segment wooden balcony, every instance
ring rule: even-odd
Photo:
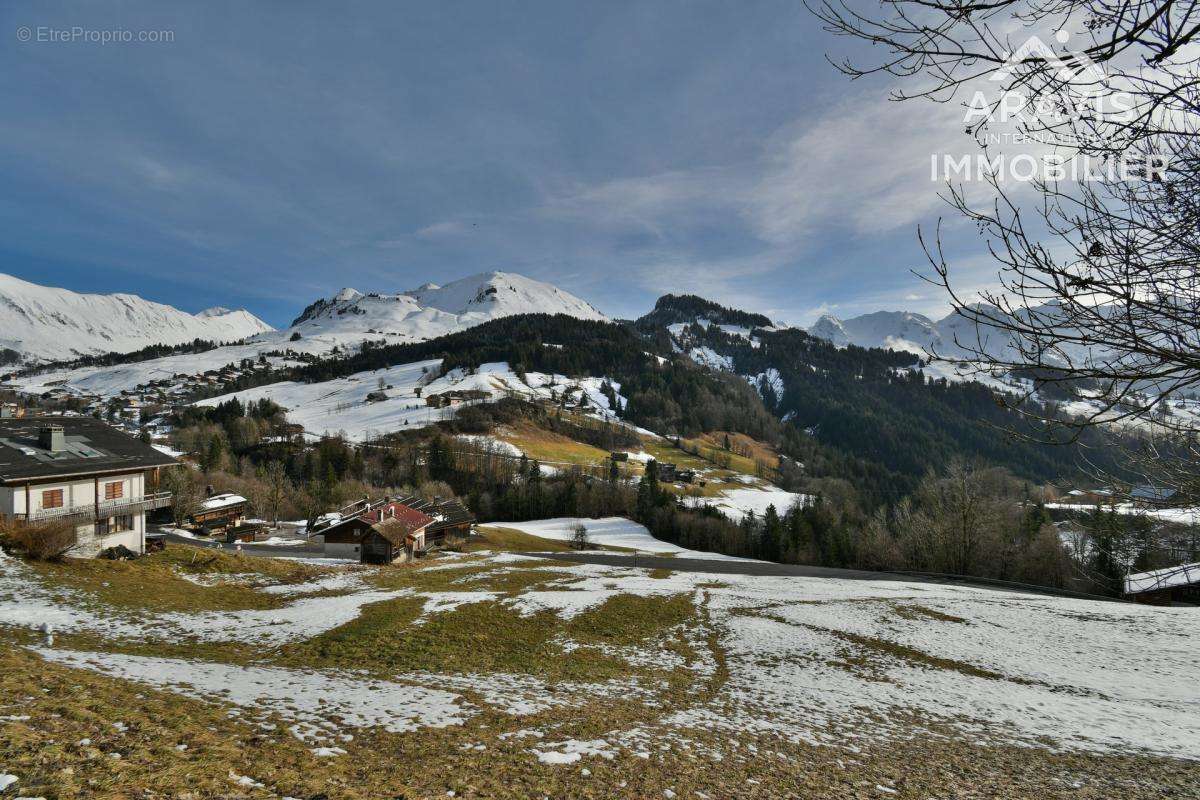
[[[170,505],[172,496],[170,492],[157,492],[140,497],[120,498],[77,506],[42,509],[23,515],[29,522],[41,522],[57,520],[83,522],[90,522],[128,514],[140,514],[152,510],[164,508]]]

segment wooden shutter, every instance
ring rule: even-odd
[[[42,509],[60,508],[64,506],[64,489],[42,490]]]
[[[104,500],[113,500],[123,497],[123,482],[117,481],[106,483],[104,489]]]

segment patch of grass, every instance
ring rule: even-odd
[[[483,550],[506,551],[537,551],[562,552],[574,550],[569,543],[535,536],[513,528],[493,525],[482,525],[477,527],[477,535],[472,537],[463,547],[465,552],[474,552]]]
[[[632,669],[622,660],[586,649],[588,644],[637,645],[695,617],[689,594],[672,597],[642,597],[620,594],[566,622],[550,611],[524,616],[496,601],[468,603],[454,609],[430,614],[414,625],[425,602],[421,597],[401,598],[367,606],[356,620],[308,641],[285,646],[278,655],[283,665],[364,669],[382,676],[403,672],[424,670],[455,673],[511,672],[538,675],[551,680],[600,680],[629,675]],[[538,577],[530,574],[495,587],[513,587]],[[564,653],[560,643],[566,638],[585,647]],[[494,589],[486,584],[478,587],[458,586],[458,590]]]
[[[668,597],[621,594],[610,598],[602,604],[587,610],[570,620],[564,628],[573,639],[585,643],[601,643],[615,645],[637,645],[662,634],[669,629],[695,619],[695,608],[690,594],[680,594]]]
[[[848,632],[826,629],[815,626],[805,626],[830,634],[855,645],[868,652],[849,659],[852,663],[873,663],[868,653],[884,654],[916,666],[941,670],[955,671],[965,675],[992,680],[1013,680],[1023,682],[1018,679],[1010,679],[1000,673],[957,660],[938,657],[905,645],[883,639]]]
[[[321,789],[329,767],[312,758],[306,746],[281,729],[268,733],[228,718],[222,705],[201,702],[116,679],[48,663],[19,647],[2,647],[0,653],[0,714],[28,718],[0,721],[0,764],[20,780],[11,794],[59,800],[71,798],[182,797],[186,791],[194,797],[273,797],[276,793],[246,789],[230,782],[230,771],[288,789],[287,793],[307,797]]]
[[[287,666],[327,667],[360,669],[382,676],[411,671],[459,673],[511,672],[540,675],[553,680],[601,680],[628,674],[628,665],[618,659],[581,652],[564,653],[554,640],[562,627],[556,614],[548,611],[525,617],[495,601],[465,604],[453,610],[430,614],[419,626],[412,623],[420,614],[425,600],[419,598],[401,598],[365,607],[362,614],[354,621],[307,641],[282,648],[279,661]]]
[[[543,569],[519,569],[509,568],[475,575],[455,586],[464,590],[476,590],[500,592],[506,595],[513,596],[529,590],[536,590],[553,581],[579,577],[566,571]]]
[[[893,607],[897,616],[910,621],[920,621],[931,620],[954,623],[969,624],[965,618],[945,613],[917,604],[904,604],[896,603]]]
[[[516,446],[530,458],[549,463],[588,465],[599,464],[609,457],[608,452],[557,433],[545,430],[529,422],[520,422],[512,426],[507,426],[495,432],[498,437]]]
[[[263,609],[280,607],[288,602],[286,598],[259,592],[248,586],[235,583],[217,586],[198,585],[180,576],[174,563],[163,559],[144,558],[131,561],[117,562],[94,559],[67,559],[60,562],[31,562],[29,566],[45,584],[67,588],[76,592],[86,601],[118,609],[156,612]],[[246,558],[242,562],[265,560]]]
[[[773,447],[741,433],[716,431],[702,434],[697,438],[685,440],[683,443],[691,448],[698,448],[703,457],[716,463],[721,463],[736,471],[752,475],[756,473],[758,463],[762,463],[772,470],[778,468],[779,458]],[[731,450],[725,450],[725,439],[729,440]]]
[[[665,568],[656,568],[649,571],[648,576],[653,579],[666,579],[671,577],[674,573],[672,570]]]
[[[148,555],[132,563],[147,564],[166,564],[175,567],[178,571],[195,575],[241,574],[254,573],[281,583],[299,583],[314,579],[327,571],[322,567],[306,564],[298,560],[252,557],[216,549],[208,549],[185,546],[171,546],[160,552]]]

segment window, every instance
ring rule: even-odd
[[[100,520],[96,523],[95,530],[97,536],[105,536],[111,534],[126,531],[134,530],[134,520],[133,515],[121,515],[111,518]]]
[[[42,509],[62,508],[64,505],[64,489],[42,490]]]
[[[117,481],[104,483],[104,500],[111,500],[118,499],[123,497],[123,482]]]

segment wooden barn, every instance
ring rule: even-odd
[[[222,493],[212,495],[200,503],[190,517],[191,522],[207,531],[219,530],[238,526],[245,515],[248,502],[245,497],[231,493]]]
[[[1137,602],[1154,605],[1192,604],[1200,604],[1200,563],[1190,563],[1162,569],[1128,575],[1125,579],[1124,595]]]

